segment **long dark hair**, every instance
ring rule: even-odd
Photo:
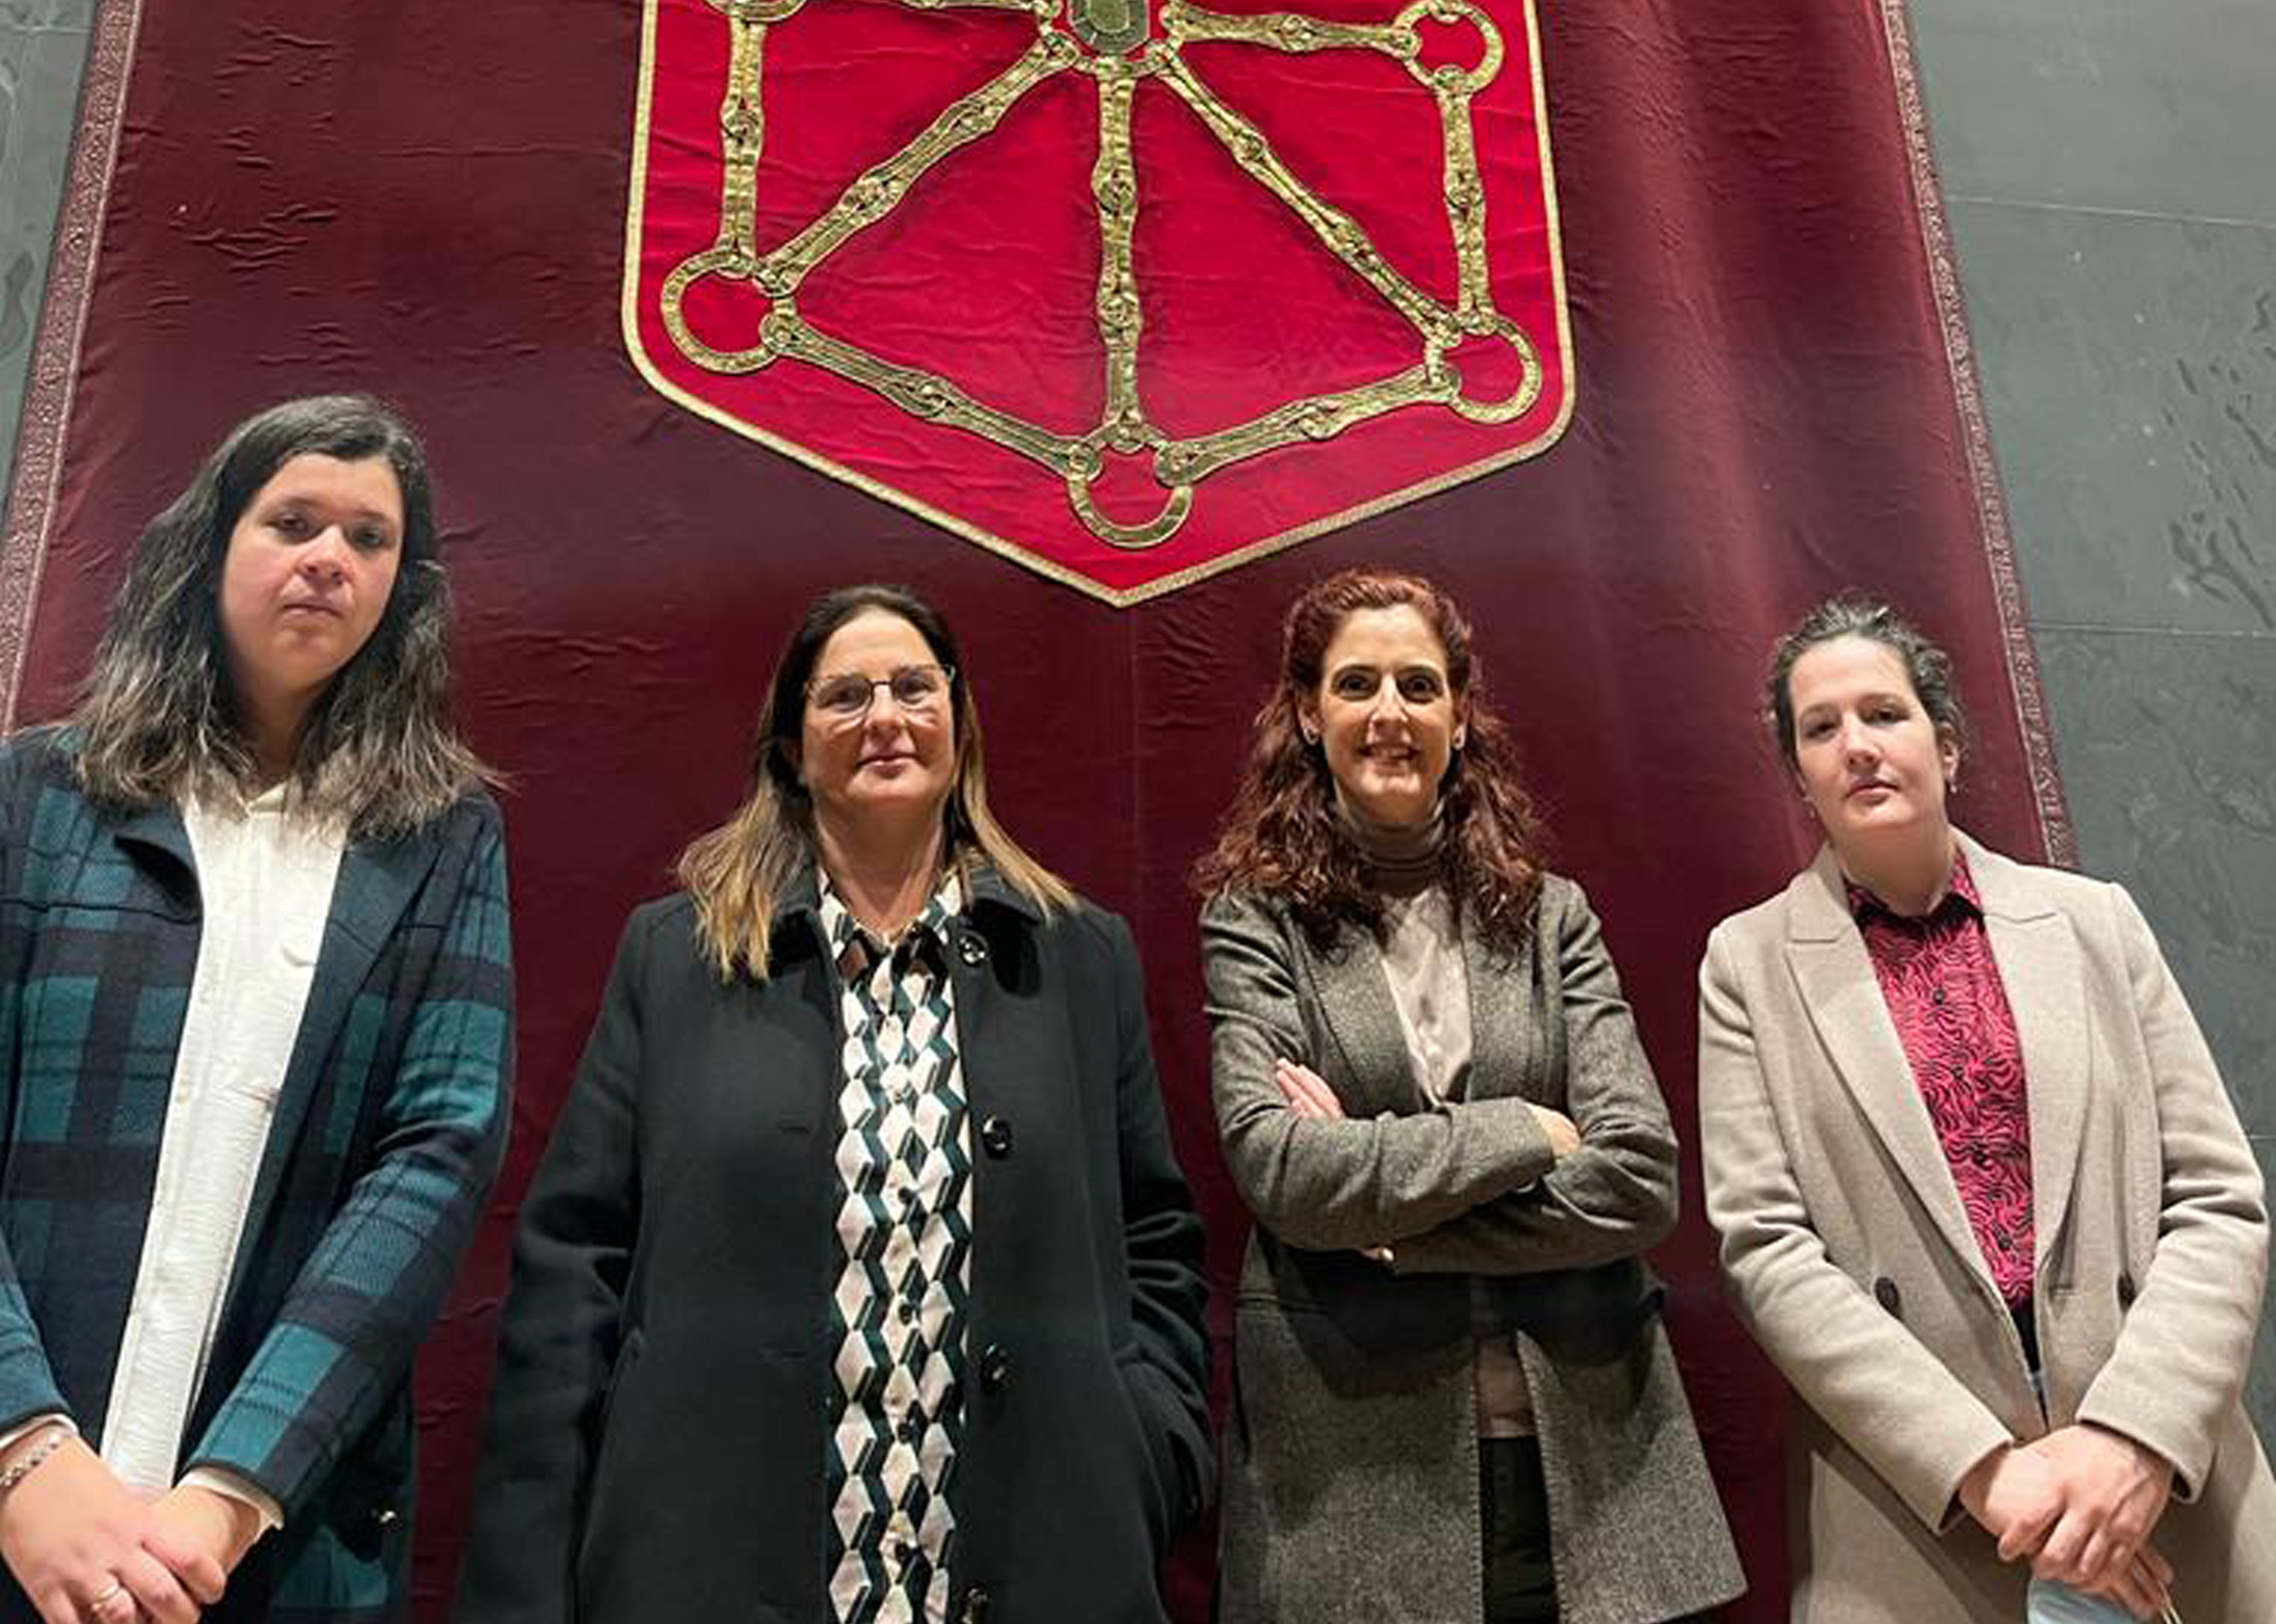
[[[1302,736],[1302,706],[1319,692],[1326,649],[1348,616],[1361,611],[1411,607],[1422,616],[1444,647],[1456,710],[1465,716],[1466,738],[1442,780],[1439,880],[1458,913],[1487,943],[1508,951],[1519,946],[1528,931],[1544,868],[1543,832],[1519,774],[1514,742],[1487,701],[1469,623],[1451,596],[1420,577],[1365,569],[1343,572],[1312,585],[1295,600],[1284,617],[1281,677],[1257,716],[1251,760],[1213,849],[1196,868],[1195,882],[1206,895],[1241,892],[1279,899],[1318,948],[1325,948],[1346,924],[1382,933],[1385,900],[1368,877],[1366,861],[1336,809],[1334,781],[1323,750]]]
[[[416,828],[493,776],[461,740],[452,720],[451,593],[439,557],[426,456],[413,431],[389,408],[366,396],[328,396],[284,402],[243,421],[206,459],[183,491],[141,532],[69,724],[76,730],[76,770],[84,789],[97,801],[129,807],[240,790],[254,780],[254,760],[230,681],[219,609],[220,583],[232,532],[248,503],[289,459],[311,452],[349,461],[383,456],[399,485],[405,521],[397,576],[380,621],[365,644],[328,684],[307,721],[292,773],[301,813],[344,821],[357,836],[384,838]]]
[[[956,741],[956,778],[945,809],[944,851],[952,860],[979,855],[1007,883],[1046,912],[1072,904],[1073,892],[1017,844],[995,820],[987,802],[980,722],[952,634],[942,614],[909,588],[873,583],[837,588],[815,599],[779,657],[759,717],[749,789],[732,818],[689,844],[677,860],[677,876],[694,903],[706,954],[723,980],[741,972],[757,980],[768,977],[772,919],[794,876],[814,859],[813,804],[796,765],[809,683],[822,649],[838,629],[864,612],[879,612],[901,618],[922,636],[935,660],[951,671],[951,707]]]

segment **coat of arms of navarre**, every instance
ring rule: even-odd
[[[1530,0],[1313,0],[1287,12],[1233,0],[646,0],[624,286],[624,330],[636,364],[659,390],[689,409],[1095,596],[1126,604],[1542,451],[1570,419],[1574,378],[1536,25]]]

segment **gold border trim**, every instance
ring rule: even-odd
[[[639,74],[626,220],[621,323],[626,350],[637,372],[659,395],[693,414],[918,517],[1030,570],[1117,608],[1129,608],[1541,454],[1562,437],[1574,417],[1578,389],[1538,23],[1535,0],[1520,0],[1526,26],[1563,388],[1559,412],[1541,434],[1521,444],[1125,590],[1111,588],[1071,568],[701,400],[665,377],[646,352],[639,332],[640,250],[652,122],[657,20],[661,0],[644,0]]]
[[[141,14],[141,0],[102,0],[90,35],[72,146],[24,400],[9,494],[4,533],[0,535],[0,732],[12,731],[53,518],[93,284]]]
[[[1879,0],[1912,190],[1995,603],[1999,612],[2009,687],[2017,718],[2032,797],[2048,860],[2068,868],[2078,862],[2077,841],[2055,756],[2053,736],[2025,608],[2010,524],[1977,371],[1956,258],[1935,164],[1931,128],[1920,84],[1905,0]]]

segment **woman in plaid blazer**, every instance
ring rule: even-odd
[[[188,1624],[193,1618],[380,1618],[399,1607],[407,1543],[410,1364],[488,1190],[501,1150],[513,1044],[501,820],[449,718],[448,608],[422,452],[407,428],[372,400],[328,396],[276,406],[240,425],[140,538],[81,704],[68,723],[0,746],[0,1618],[62,1624]]]

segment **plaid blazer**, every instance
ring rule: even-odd
[[[514,1023],[501,821],[493,803],[477,794],[406,837],[350,844],[342,857],[309,995],[270,1129],[211,1358],[188,1421],[182,1468],[206,1464],[241,1472],[284,1506],[285,1525],[257,1546],[208,1620],[393,1617],[404,1599],[412,1461],[408,1384],[414,1350],[443,1300],[498,1166],[506,1126]],[[68,734],[46,730],[0,744],[0,1428],[45,1412],[67,1412],[96,1445],[141,1250],[172,1072],[200,941],[200,900],[190,844],[172,807],[124,812],[92,804],[76,782]],[[0,1619],[33,1618],[28,1598],[0,1572]]]

